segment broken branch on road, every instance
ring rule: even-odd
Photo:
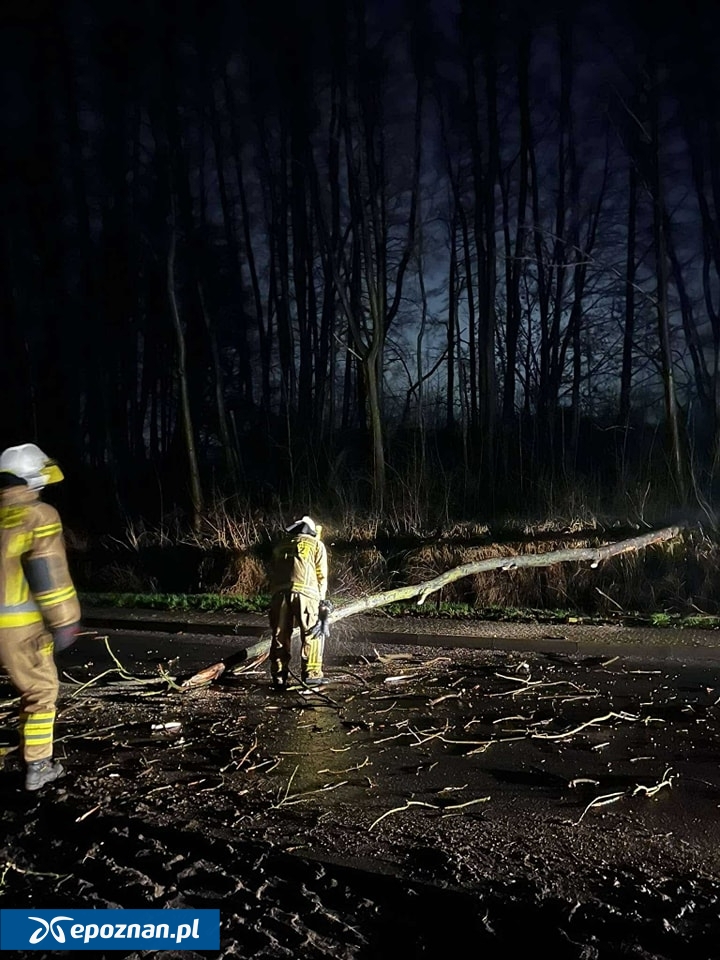
[[[545,553],[489,558],[462,564],[422,583],[404,586],[358,599],[334,610],[330,619],[333,624],[354,615],[417,597],[417,605],[421,606],[427,598],[448,584],[462,578],[500,569],[505,570],[533,567],[544,567],[560,563],[589,561],[592,568],[597,568],[601,562],[624,553],[635,552],[654,544],[668,541],[680,535],[680,526],[671,526],[636,537],[596,547],[562,549]],[[270,646],[269,632],[256,643],[200,670],[180,682],[180,690],[186,690],[208,685],[225,673],[237,673],[246,671],[249,664],[256,665],[267,658]],[[299,638],[299,628],[294,628],[292,640]]]

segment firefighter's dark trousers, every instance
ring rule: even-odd
[[[59,683],[53,652],[53,640],[42,623],[0,629],[0,662],[21,696],[19,729],[20,737],[20,746],[26,763],[51,757],[53,753],[53,732]]]
[[[269,611],[269,618],[272,635],[270,651],[270,666],[272,679],[286,679],[291,659],[291,645],[294,626],[298,626],[300,634],[301,674],[302,681],[315,677],[323,677],[322,666],[324,639],[310,636],[310,632],[317,622],[319,601],[295,592],[279,591],[272,598]]]

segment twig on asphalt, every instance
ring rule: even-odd
[[[91,733],[83,732],[75,734],[67,734],[54,738],[56,743],[80,739],[87,740],[108,740],[113,738],[105,735],[111,731],[122,728],[127,728],[128,724],[125,722],[115,724],[96,730]]]
[[[284,796],[276,806],[282,805],[283,801],[288,797],[291,786],[297,772],[299,768],[299,765],[296,765],[290,777],[286,786]]]
[[[270,758],[259,763],[254,764],[247,768],[248,772],[261,769],[271,764],[270,768],[266,772],[268,773],[275,769],[279,765],[281,761],[277,758]]]
[[[441,738],[443,734],[449,730],[449,722],[446,721],[445,725],[441,730],[419,731],[411,728],[410,733],[416,737],[417,742],[412,746],[416,746],[419,744],[424,744],[434,739]]]
[[[233,766],[237,769],[240,769],[254,750],[258,748],[258,741],[256,737],[254,741],[239,760],[235,760],[233,756],[236,751],[243,749],[242,745],[230,749],[231,759],[224,767],[219,768],[221,773],[223,773]]]
[[[569,686],[584,694],[583,688],[571,681],[564,680],[554,681],[537,681],[527,680],[520,677],[510,677],[496,672],[495,677],[513,682],[523,684],[517,689],[488,694],[488,696],[494,698],[506,696],[513,696],[530,692],[540,688],[554,687],[563,685]]]
[[[579,824],[582,820],[587,812],[592,808],[609,805],[618,801],[627,795],[625,791],[620,791],[610,794],[599,796],[592,800],[585,808],[577,822]]]
[[[447,738],[440,733],[435,733],[411,744],[412,747],[421,746],[432,740],[438,740],[444,744],[449,745],[465,747],[469,746],[476,748],[467,752],[464,756],[470,756],[476,753],[482,753],[486,751],[491,744],[498,743],[511,742],[528,739],[526,732],[522,736],[503,738],[495,738],[479,741]],[[418,736],[418,731],[411,731],[416,736]]]
[[[108,675],[117,673],[116,668],[111,668],[92,678],[84,683],[73,692],[70,696],[73,698],[77,696],[86,689],[95,684]]]
[[[370,763],[369,757],[368,755],[363,762],[342,770],[334,770],[329,768],[325,768],[317,771],[319,775],[325,774],[342,775],[352,772],[358,771],[362,769]]]
[[[5,887],[5,879],[8,873],[12,871],[22,875],[40,877],[45,877],[55,879],[62,881],[69,879],[73,874],[65,874],[65,875],[49,872],[44,872],[36,871],[19,867],[14,861],[6,860],[2,866],[2,873],[0,873],[0,888]]]
[[[486,797],[482,797],[456,804],[445,805],[439,808],[444,813],[451,810],[457,810],[466,808],[480,803],[484,803],[490,801],[491,797],[487,795]]]
[[[171,789],[176,784],[166,784],[154,788],[148,791],[145,795],[146,798],[152,794],[160,792]]]
[[[76,685],[80,685],[83,681],[78,680],[70,675],[67,671],[62,671],[62,675],[67,681]]]
[[[253,752],[257,749],[258,745],[258,741],[256,737],[251,745],[246,752],[242,757],[238,763],[238,767],[242,766]]]
[[[455,699],[459,700],[463,697],[459,694],[445,694],[429,702],[429,706],[433,707],[446,700]]]
[[[640,720],[638,716],[623,712],[616,712],[612,711],[602,716],[596,717],[579,725],[572,729],[559,734],[549,734],[530,732],[529,736],[534,739],[555,740],[559,740],[566,739],[580,732],[588,727],[593,726],[614,718],[622,720],[632,721],[636,722]]]
[[[280,806],[287,806],[303,802],[307,799],[318,794],[332,791],[349,783],[345,780],[335,784],[328,784],[316,789],[289,796],[286,790],[286,794],[280,802],[271,808],[276,809]]]
[[[491,745],[500,743],[513,742],[527,739],[526,735],[522,736],[492,739],[480,744],[472,750],[468,751],[464,756],[472,756],[479,753],[484,753]]]
[[[667,768],[664,773],[662,780],[653,786],[649,787],[642,785],[637,785],[632,791],[631,796],[636,796],[637,794],[641,793],[648,797],[652,797],[662,789],[662,788],[667,787],[671,788],[674,777],[671,768]]]
[[[373,741],[374,744],[379,744],[383,743],[404,737],[411,736],[413,732],[409,731],[402,731],[400,733]]]
[[[107,676],[117,673],[126,684],[157,684],[159,679],[173,689],[182,690],[171,677],[161,670],[159,677],[137,677],[130,673],[124,666],[111,649],[108,637],[102,637],[107,651],[116,666],[105,671],[82,684],[71,694],[71,698],[75,698],[89,687],[94,685]],[[158,695],[153,692],[145,695]],[[163,690],[158,692],[167,692]]]
[[[403,807],[393,808],[387,811],[375,820],[368,828],[368,832],[372,830],[379,823],[384,819],[389,816],[396,813],[404,812],[412,806],[419,806],[432,809],[438,809],[437,805],[425,802],[408,800]]]
[[[596,698],[600,695],[595,692],[587,692],[589,693],[578,694],[571,696],[567,696],[563,694],[555,694],[541,695],[538,699],[539,701],[550,700],[558,700],[562,703],[566,703],[578,700],[586,700]]]
[[[412,806],[417,806],[441,811],[443,813],[450,810],[458,810],[489,801],[491,798],[487,796],[464,802],[464,803],[448,805],[440,805],[419,801],[408,800],[403,807],[392,808],[380,816],[367,828],[369,832],[379,823],[387,817],[393,814],[404,812]]]
[[[667,787],[671,788],[673,779],[671,768],[667,768],[664,773],[662,780],[653,786],[649,787],[639,784],[634,787],[631,791],[621,791],[614,793],[600,796],[591,801],[586,807],[577,822],[578,825],[582,820],[587,812],[592,808],[608,805],[616,802],[625,797],[633,797],[639,794],[643,794],[647,797],[655,796],[662,788]]]
[[[521,721],[530,722],[530,718],[523,715],[510,715],[504,717],[498,718],[492,721],[493,725],[511,721]],[[472,723],[481,722],[483,721],[472,720],[464,726],[465,728],[469,727]]]

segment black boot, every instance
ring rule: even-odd
[[[61,763],[50,758],[28,762],[26,770],[25,789],[31,791],[37,790],[49,783],[54,781],[63,775],[65,771]]]

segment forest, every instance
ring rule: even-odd
[[[577,503],[624,518],[694,513],[713,520],[720,472],[720,80],[717,68],[718,6],[701,0],[680,17],[675,4],[509,0],[264,0],[123,0],[8,0],[2,11],[0,203],[1,447],[33,440],[64,466],[66,514],[96,533],[175,516],[197,530],[214,505],[245,511],[312,505],[415,517],[431,526],[453,517],[492,518],[530,512],[540,515]]]

